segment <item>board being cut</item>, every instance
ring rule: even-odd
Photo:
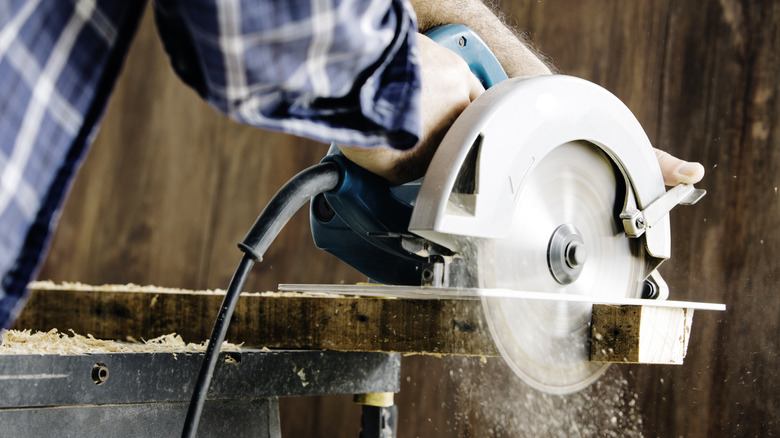
[[[238,302],[227,336],[228,341],[248,347],[283,349],[325,349],[329,350],[395,352],[416,354],[498,356],[479,300],[460,296],[412,298],[332,294],[321,292],[279,292],[243,293]],[[30,285],[30,299],[14,328],[46,332],[52,329],[71,330],[101,339],[150,339],[176,332],[187,342],[202,342],[208,338],[225,292],[220,290],[194,291],[151,286],[123,285],[92,286],[76,283],[35,282]],[[590,340],[591,360],[602,362],[681,364],[686,354],[693,316],[693,308],[661,306],[651,301],[646,305],[594,304]]]
[[[660,364],[682,364],[687,351],[693,318],[694,309],[665,307],[635,306],[594,305],[593,309],[591,329],[591,361]]]
[[[375,297],[350,297],[321,293],[275,292],[245,293],[239,299],[226,339],[230,342],[248,347],[283,349],[322,349],[346,351],[378,351],[416,354],[498,356],[478,301],[390,299]],[[54,328],[64,331],[70,330],[102,339],[149,339],[176,332],[187,342],[201,342],[208,339],[225,292],[221,290],[195,291],[152,286],[120,285],[93,286],[77,283],[33,282],[30,286],[30,297],[20,317],[15,324],[15,328],[46,332]]]

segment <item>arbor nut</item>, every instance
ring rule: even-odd
[[[570,242],[566,249],[566,262],[569,267],[575,268],[584,264],[587,259],[587,250],[584,244],[581,242],[575,240]]]
[[[557,228],[553,233],[548,244],[547,253],[547,258],[548,266],[553,277],[558,283],[565,285],[570,284],[577,280],[583,269],[587,258],[587,250],[582,238],[576,227],[570,224],[563,224]]]
[[[108,379],[109,375],[109,371],[107,366],[102,363],[96,363],[93,367],[91,371],[91,376],[94,383],[98,385],[105,383]]]

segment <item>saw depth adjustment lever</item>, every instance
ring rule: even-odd
[[[706,190],[700,189],[696,189],[693,185],[685,184],[680,184],[666,192],[644,209],[640,210],[636,207],[636,203],[632,196],[623,212],[620,215],[627,237],[636,238],[642,236],[648,228],[651,228],[670,212],[676,205],[693,205],[706,195]]]

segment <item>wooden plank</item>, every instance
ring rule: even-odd
[[[354,351],[384,351],[422,354],[499,356],[492,339],[479,300],[360,297],[319,293],[268,292],[264,293],[244,293],[238,302],[227,340],[253,347],[319,349]],[[224,291],[197,291],[128,285],[91,286],[69,283],[58,285],[48,282],[32,283],[30,303],[16,323],[16,328],[46,331],[54,328],[92,335],[101,339],[152,338],[176,332],[189,342],[199,342],[208,338],[217,311],[224,297]],[[687,347],[693,313],[692,309],[648,306],[595,304],[593,310],[591,349],[591,360],[610,362],[653,363],[682,363]]]
[[[491,356],[499,355],[492,341],[479,301],[361,298],[319,294],[266,292],[262,293],[245,293],[239,300],[227,337],[228,341],[254,347],[320,349],[351,351],[378,351],[445,355],[449,354]],[[224,297],[224,291],[191,291],[163,288],[128,286],[94,286],[33,282],[29,302],[14,328],[47,331],[55,327],[62,331],[71,329],[80,334],[90,334],[100,339],[153,338],[173,332],[180,334],[186,342],[198,342],[208,339],[218,309]]]
[[[681,308],[627,305],[621,306],[595,304],[593,308],[591,327],[591,361],[630,363],[659,364],[682,364],[687,352],[693,316],[693,309]]]

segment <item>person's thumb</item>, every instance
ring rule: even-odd
[[[668,153],[655,148],[655,153],[662,172],[665,185],[670,186],[674,186],[681,183],[690,184],[698,183],[703,177],[705,172],[704,168],[699,162],[688,162],[675,157]]]

